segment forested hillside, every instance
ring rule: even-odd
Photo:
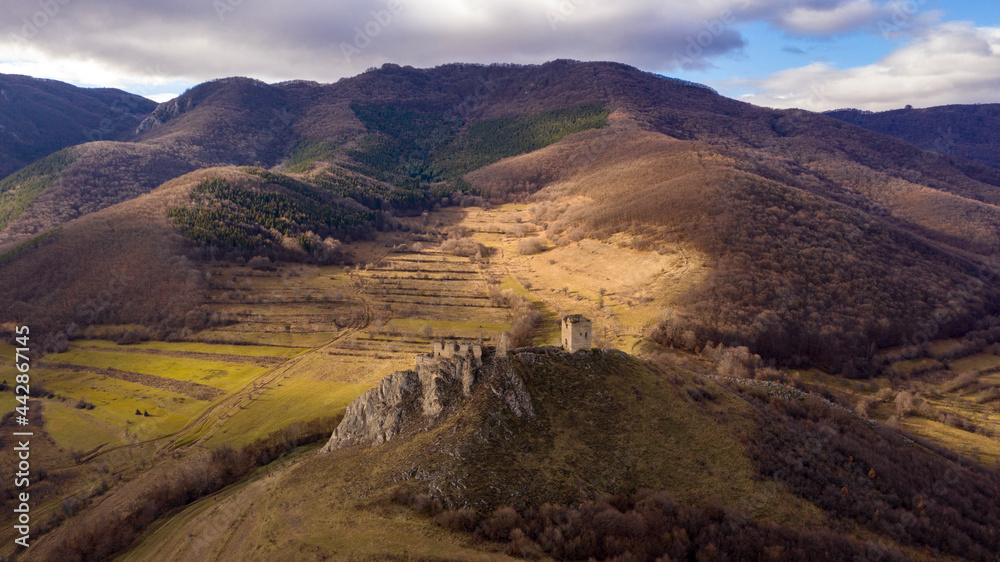
[[[0,179],[20,168],[61,149],[84,142],[106,140],[116,140],[133,134],[138,125],[156,106],[155,102],[120,90],[110,89],[83,89],[52,80],[46,80],[17,75],[0,75]]]
[[[829,116],[889,136],[905,141],[925,150],[944,155],[953,155],[995,168],[1000,168],[1000,157],[996,149],[1000,136],[1000,104],[980,104],[976,105],[955,105],[917,109],[909,108],[879,112],[848,109],[825,112]]]

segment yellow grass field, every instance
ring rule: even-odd
[[[153,341],[127,345],[119,345],[113,342],[105,340],[86,340],[85,347],[97,347],[115,350],[152,350],[227,355],[238,355],[256,357],[274,357],[291,358],[306,352],[303,348],[262,345],[240,345],[208,344],[192,342],[163,342]]]
[[[208,403],[179,394],[130,382],[90,373],[45,370],[37,374],[47,390],[56,394],[60,399],[46,399],[45,416],[55,415],[56,410],[64,425],[47,427],[57,442],[73,444],[80,435],[88,431],[85,427],[96,425],[113,432],[114,436],[104,442],[121,444],[154,439],[180,430],[207,407]],[[74,407],[81,400],[94,405],[94,409],[86,410]],[[150,413],[148,417],[135,414],[136,410]]]
[[[160,355],[151,355],[135,353],[119,353],[77,348],[73,348],[66,352],[47,356],[46,361],[54,363],[64,363],[86,367],[109,368],[204,384],[226,391],[233,391],[239,389],[267,370],[261,367],[195,359],[179,358]]]

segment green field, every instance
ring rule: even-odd
[[[0,394],[0,415],[2,415],[13,410],[19,403],[17,402],[15,394],[12,392],[4,392]]]
[[[48,356],[46,360],[55,363],[64,363],[86,367],[109,368],[204,384],[230,392],[241,388],[268,369],[260,367],[212,361],[135,353],[119,353],[89,349],[71,348],[68,352]]]
[[[893,366],[900,374],[905,376],[917,371],[922,371],[943,368],[943,365],[937,360],[930,358],[921,358],[895,363]]]
[[[15,347],[5,342],[0,341],[0,366],[13,365],[15,357]]]
[[[994,369],[1000,367],[1000,356],[988,354],[977,354],[950,362],[949,369],[958,373],[974,371],[984,371]]]
[[[207,407],[207,403],[172,392],[90,373],[51,371],[46,370],[40,373],[46,389],[66,401],[48,399],[45,413],[49,412],[48,404],[67,406],[73,410],[72,414],[60,414],[65,418],[79,418],[81,423],[91,423],[96,420],[108,427],[117,428],[116,438],[128,442],[123,433],[127,430],[131,439],[143,441],[159,437],[178,431]],[[60,431],[50,426],[49,430],[57,440],[64,438],[72,439],[77,431]],[[74,407],[80,399],[95,406],[92,410],[83,410]],[[136,416],[136,410],[150,413],[150,417]]]
[[[1000,460],[1000,440],[975,433],[968,432],[936,421],[923,418],[913,417],[905,420],[902,424],[905,428],[917,434],[931,439],[961,453],[976,459],[988,466],[995,466]]]
[[[118,428],[85,411],[76,409],[72,405],[54,400],[46,400],[43,415],[46,430],[59,447],[67,451],[87,452],[99,446],[110,443],[117,444],[123,435]]]
[[[274,357],[293,358],[307,351],[302,348],[261,345],[239,345],[211,344],[192,342],[163,342],[153,341],[127,345],[119,345],[113,342],[105,340],[92,340],[78,343],[80,347],[96,347],[125,350],[144,350],[148,349],[163,351],[247,356],[256,357]]]
[[[235,447],[240,446],[297,422],[304,422],[323,417],[332,417],[341,414],[349,403],[370,388],[371,384],[341,384],[312,380],[294,380],[266,390],[246,401],[205,441],[206,447],[225,444]]]

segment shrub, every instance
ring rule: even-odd
[[[76,409],[91,410],[95,408],[95,405],[86,401],[85,399],[81,398],[76,402],[75,407]]]
[[[518,253],[522,255],[531,255],[538,254],[546,250],[547,247],[544,239],[540,237],[533,237],[525,239],[519,241],[517,247]]]
[[[510,539],[511,532],[521,523],[521,516],[513,507],[502,507],[495,510],[493,514],[482,521],[477,529],[477,534],[489,540],[497,541]]]
[[[264,271],[273,271],[277,269],[274,263],[268,258],[264,256],[254,256],[248,263],[248,267],[255,270]]]
[[[643,490],[634,495],[590,500],[572,507],[548,504],[519,511],[509,507],[501,507],[475,524],[474,514],[468,509],[446,511],[434,517],[434,523],[453,530],[468,531],[472,525],[474,535],[482,539],[506,543],[508,553],[519,558],[536,559],[546,555],[558,560],[638,560],[671,559],[677,560],[762,559],[761,553],[788,554],[791,558],[821,560],[874,559],[889,561],[906,559],[898,550],[869,543],[864,543],[826,529],[794,529],[763,521],[755,521],[715,500],[703,508],[677,504],[668,493]]]
[[[434,516],[433,521],[436,525],[458,532],[471,532],[475,529],[478,519],[475,511],[467,508],[462,508],[457,510],[444,511]]]
[[[450,239],[444,242],[441,247],[441,251],[450,254],[462,257],[484,257],[489,255],[489,250],[485,245],[469,238],[460,238],[456,239]]]

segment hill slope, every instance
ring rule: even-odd
[[[654,246],[683,239],[709,257],[714,273],[690,294],[689,302],[658,332],[662,342],[699,349],[710,341],[743,346],[785,365],[816,364],[853,375],[875,372],[874,350],[928,338],[961,335],[983,327],[1000,308],[1000,288],[993,282],[1000,245],[1000,171],[951,157],[929,159],[916,147],[822,115],[760,108],[719,96],[711,90],[616,64],[557,61],[540,66],[450,65],[424,70],[391,65],[328,85],[298,82],[270,85],[238,78],[208,82],[156,110],[131,143],[83,145],[78,157],[1,235],[9,245],[38,235],[80,214],[147,191],[169,178],[207,165],[254,164],[286,169],[319,190],[384,211],[406,214],[489,195],[493,200],[550,200],[558,205],[537,222],[552,243],[565,244],[567,232],[604,239],[617,233],[635,236]],[[573,212],[563,213],[565,197],[579,198]]]
[[[1000,141],[1000,133],[997,126],[1000,122],[1000,104],[981,104],[977,105],[955,105],[915,109],[905,109],[877,112],[849,109],[826,112],[825,115],[889,136],[903,140],[925,150],[958,156],[982,164],[1000,169],[1000,160],[996,148]]]
[[[796,391],[775,384],[727,384],[659,362],[642,361],[617,352],[572,355],[526,353],[491,359],[482,368],[506,370],[526,387],[533,415],[507,408],[494,376],[484,372],[470,398],[448,404],[430,428],[417,426],[378,446],[356,445],[277,467],[164,519],[125,558],[140,559],[171,551],[179,559],[200,559],[224,553],[238,558],[291,556],[386,557],[405,551],[410,555],[496,556],[498,547],[515,556],[546,554],[559,558],[633,556],[648,560],[667,553],[681,559],[722,554],[741,559],[767,550],[776,559],[873,557],[900,560],[916,552],[989,560],[999,543],[994,529],[1000,514],[990,501],[1000,490],[998,475],[979,466],[914,444],[903,436]],[[121,515],[100,508],[42,540],[35,556],[68,556]],[[935,484],[942,474],[949,474],[948,487]]]
[[[120,90],[110,89],[85,89],[52,80],[45,80],[17,75],[0,75],[0,179],[32,162],[60,149],[87,141],[116,140],[134,133],[136,127],[156,106],[155,102]]]

